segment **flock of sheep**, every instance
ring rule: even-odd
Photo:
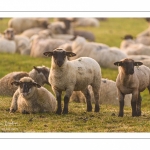
[[[132,107],[132,116],[141,116],[141,98],[140,93],[147,88],[150,90],[150,29],[148,29],[139,34],[136,39],[133,39],[132,35],[126,35],[120,45],[120,47],[110,47],[103,43],[99,43],[95,42],[95,37],[93,33],[88,31],[76,30],[75,26],[93,26],[97,27],[101,24],[98,18],[57,18],[51,23],[48,18],[11,18],[8,23],[8,28],[0,36],[0,52],[15,53],[19,53],[22,55],[29,55],[32,57],[44,57],[46,56],[51,57],[51,66],[48,67],[44,66],[36,66],[29,72],[12,72],[0,79],[0,95],[5,96],[13,96],[10,108],[10,113],[17,111],[24,113],[51,112],[55,112],[58,114],[67,114],[68,110],[69,100],[81,102],[82,101],[87,102],[87,111],[92,111],[92,103],[95,103],[95,112],[100,112],[100,104],[113,104],[119,106],[119,116],[123,116],[123,111],[124,105]],[[115,82],[111,80],[102,78],[101,71],[101,67],[114,69],[118,69],[119,73]],[[47,84],[51,86],[55,96],[42,85]],[[65,91],[64,102],[64,106],[62,111],[61,96],[63,91]]]

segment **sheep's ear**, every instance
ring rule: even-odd
[[[38,88],[42,87],[40,86],[42,85],[37,84],[39,83],[33,82],[33,86],[37,87]]]
[[[118,66],[122,66],[123,63],[121,61],[119,62],[115,62],[114,65]]]
[[[19,86],[20,84],[20,82],[18,81],[13,81],[12,83],[11,81],[11,85]]]
[[[44,52],[43,54],[48,57],[52,56],[53,54],[53,52]]]
[[[72,57],[76,56],[76,54],[72,52],[66,52],[66,54],[68,57]]]
[[[41,71],[38,67],[34,66],[33,67],[39,74]]]
[[[134,62],[134,66],[139,66],[144,64],[141,62]]]

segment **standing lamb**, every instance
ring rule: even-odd
[[[140,92],[144,91],[147,87],[150,93],[150,70],[148,67],[144,66],[142,62],[135,62],[134,60],[126,58],[127,59],[121,59],[123,60],[114,63],[114,65],[119,66],[118,71],[119,69],[119,73],[116,79],[116,83],[118,91],[118,96],[120,105],[119,108],[119,117],[123,117],[124,113],[123,108],[124,110],[124,96],[127,94],[133,93],[132,94],[131,104],[132,108],[132,116],[141,116],[141,104],[142,98],[140,94]],[[136,66],[138,67],[133,67]]]
[[[44,55],[49,57],[52,56],[51,68],[50,70],[49,81],[56,96],[57,102],[57,111],[56,113],[60,115],[62,111],[61,104],[61,97],[62,91],[65,91],[64,102],[63,114],[68,114],[68,105],[70,97],[73,91],[82,91],[84,94],[86,98],[87,106],[87,111],[92,111],[91,99],[88,88],[88,85],[91,85],[93,89],[95,100],[95,112],[99,112],[99,94],[101,79],[101,69],[99,65],[94,59],[87,57],[82,57],[78,59],[72,61],[68,61],[67,56],[72,57],[76,55],[76,54],[72,52],[68,52],[62,49],[56,49],[51,52],[45,52]]]
[[[10,113],[15,112],[17,109],[20,113],[24,114],[29,113],[37,113],[50,112],[54,112],[56,108],[57,104],[57,102],[55,98],[46,88],[42,87],[33,80],[32,78],[28,77],[23,77],[19,81],[15,81],[11,83],[15,85],[19,87],[18,88],[14,94],[13,97],[10,109]]]

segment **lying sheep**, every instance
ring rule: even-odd
[[[76,18],[74,22],[74,26],[76,27],[77,26],[91,26],[96,27],[100,26],[100,23],[98,19],[94,18]]]
[[[140,61],[141,62],[146,66],[150,68],[150,56],[146,55],[128,55],[128,58],[133,59],[135,61]]]
[[[12,28],[10,28],[4,31],[4,36],[3,34],[0,38],[0,52],[9,53],[15,53],[16,51],[16,44],[14,40],[14,32]]]
[[[116,83],[118,91],[119,105],[119,117],[123,117],[124,113],[124,96],[131,93],[132,95],[131,103],[132,109],[132,116],[141,116],[141,104],[142,98],[140,94],[140,92],[144,91],[147,87],[150,93],[150,70],[148,67],[144,66],[142,62],[135,62],[134,60],[126,58],[120,61],[114,63],[114,65],[118,66],[118,71],[119,71],[118,75],[116,79]],[[138,66],[136,67],[133,66]]]
[[[96,60],[100,65],[102,67],[108,68],[117,69],[117,67],[113,65],[113,62],[118,61],[121,59],[128,57],[126,53],[117,48],[109,47],[108,45],[100,43],[93,42],[89,42],[85,40],[85,38],[77,36],[77,38],[73,41],[72,46],[72,52],[77,54],[76,55],[73,59],[72,57],[71,60],[81,57],[90,57]]]
[[[52,93],[47,90],[46,88],[42,87],[31,78],[29,77],[24,77],[19,80],[20,81],[15,81],[10,84],[12,84],[18,87],[18,88],[14,94],[12,100],[12,102],[10,108],[10,113],[12,113],[18,110],[19,112],[23,114],[30,113],[37,113],[50,112],[54,112],[56,108],[57,104],[57,102],[55,98],[52,94]]]
[[[36,27],[40,27],[47,28],[47,27],[49,24],[49,19],[47,18],[11,18],[8,23],[8,27],[12,28],[14,29],[16,34],[20,34],[21,33],[27,29]]]
[[[132,38],[130,37],[131,38],[126,38],[126,35],[123,41],[122,41],[120,45],[120,49],[124,51],[127,55],[150,55],[150,46],[145,45],[138,42]]]
[[[49,68],[44,66],[34,66],[34,67],[29,73],[25,72],[13,72],[6,75],[2,78],[0,80],[0,95],[3,96],[13,96],[14,93],[17,89],[17,87],[10,84],[14,81],[18,81],[23,77],[31,77],[36,82],[41,85],[41,86],[45,84],[49,84],[48,80],[49,72]]]
[[[116,82],[115,82],[112,80],[102,78],[101,82],[100,95],[100,104],[106,104],[115,105],[119,105],[119,99],[118,101],[117,91]],[[85,98],[83,94],[79,91],[74,91],[72,95],[71,96],[71,101],[80,102],[85,102]],[[125,106],[131,106],[131,94],[127,94],[125,97]],[[94,103],[95,101],[93,93],[91,86],[88,87],[91,95],[92,102]]]
[[[88,85],[91,85],[93,89],[95,100],[95,112],[99,112],[99,93],[101,78],[101,70],[99,65],[94,59],[87,57],[82,57],[78,59],[72,61],[68,61],[67,57],[72,57],[76,55],[75,53],[64,51],[66,50],[60,49],[56,49],[51,52],[45,52],[44,55],[49,57],[52,56],[51,68],[50,70],[49,81],[56,96],[57,102],[57,114],[61,114],[62,110],[61,105],[61,97],[62,91],[65,91],[64,102],[63,114],[67,114],[68,112],[68,105],[70,97],[73,91],[79,91],[79,90],[83,92],[86,98],[87,106],[87,111],[92,111],[91,99],[89,94]]]
[[[43,57],[43,53],[47,51],[51,51],[56,48],[57,48],[61,45],[67,42],[67,40],[59,39],[55,39],[39,37],[38,36],[32,40],[31,49],[30,56],[33,57]]]

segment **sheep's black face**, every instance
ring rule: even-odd
[[[134,61],[124,61],[123,64],[122,68],[123,67],[124,68],[125,72],[127,75],[131,74],[131,76],[134,72]]]
[[[66,58],[66,52],[64,51],[54,51],[53,54],[55,64],[57,64],[60,68],[62,66]]]
[[[20,82],[20,91],[23,95],[24,96],[28,95],[30,93],[32,86],[33,88],[33,83],[31,82]]]
[[[114,65],[119,66],[121,66],[123,69],[126,75],[130,75],[134,74],[134,66],[139,66],[143,64],[142,62],[134,62],[134,60],[130,59],[124,59],[124,60],[117,62],[114,63]]]
[[[13,40],[14,38],[14,33],[13,29],[7,29],[4,33],[5,38],[9,40]]]

